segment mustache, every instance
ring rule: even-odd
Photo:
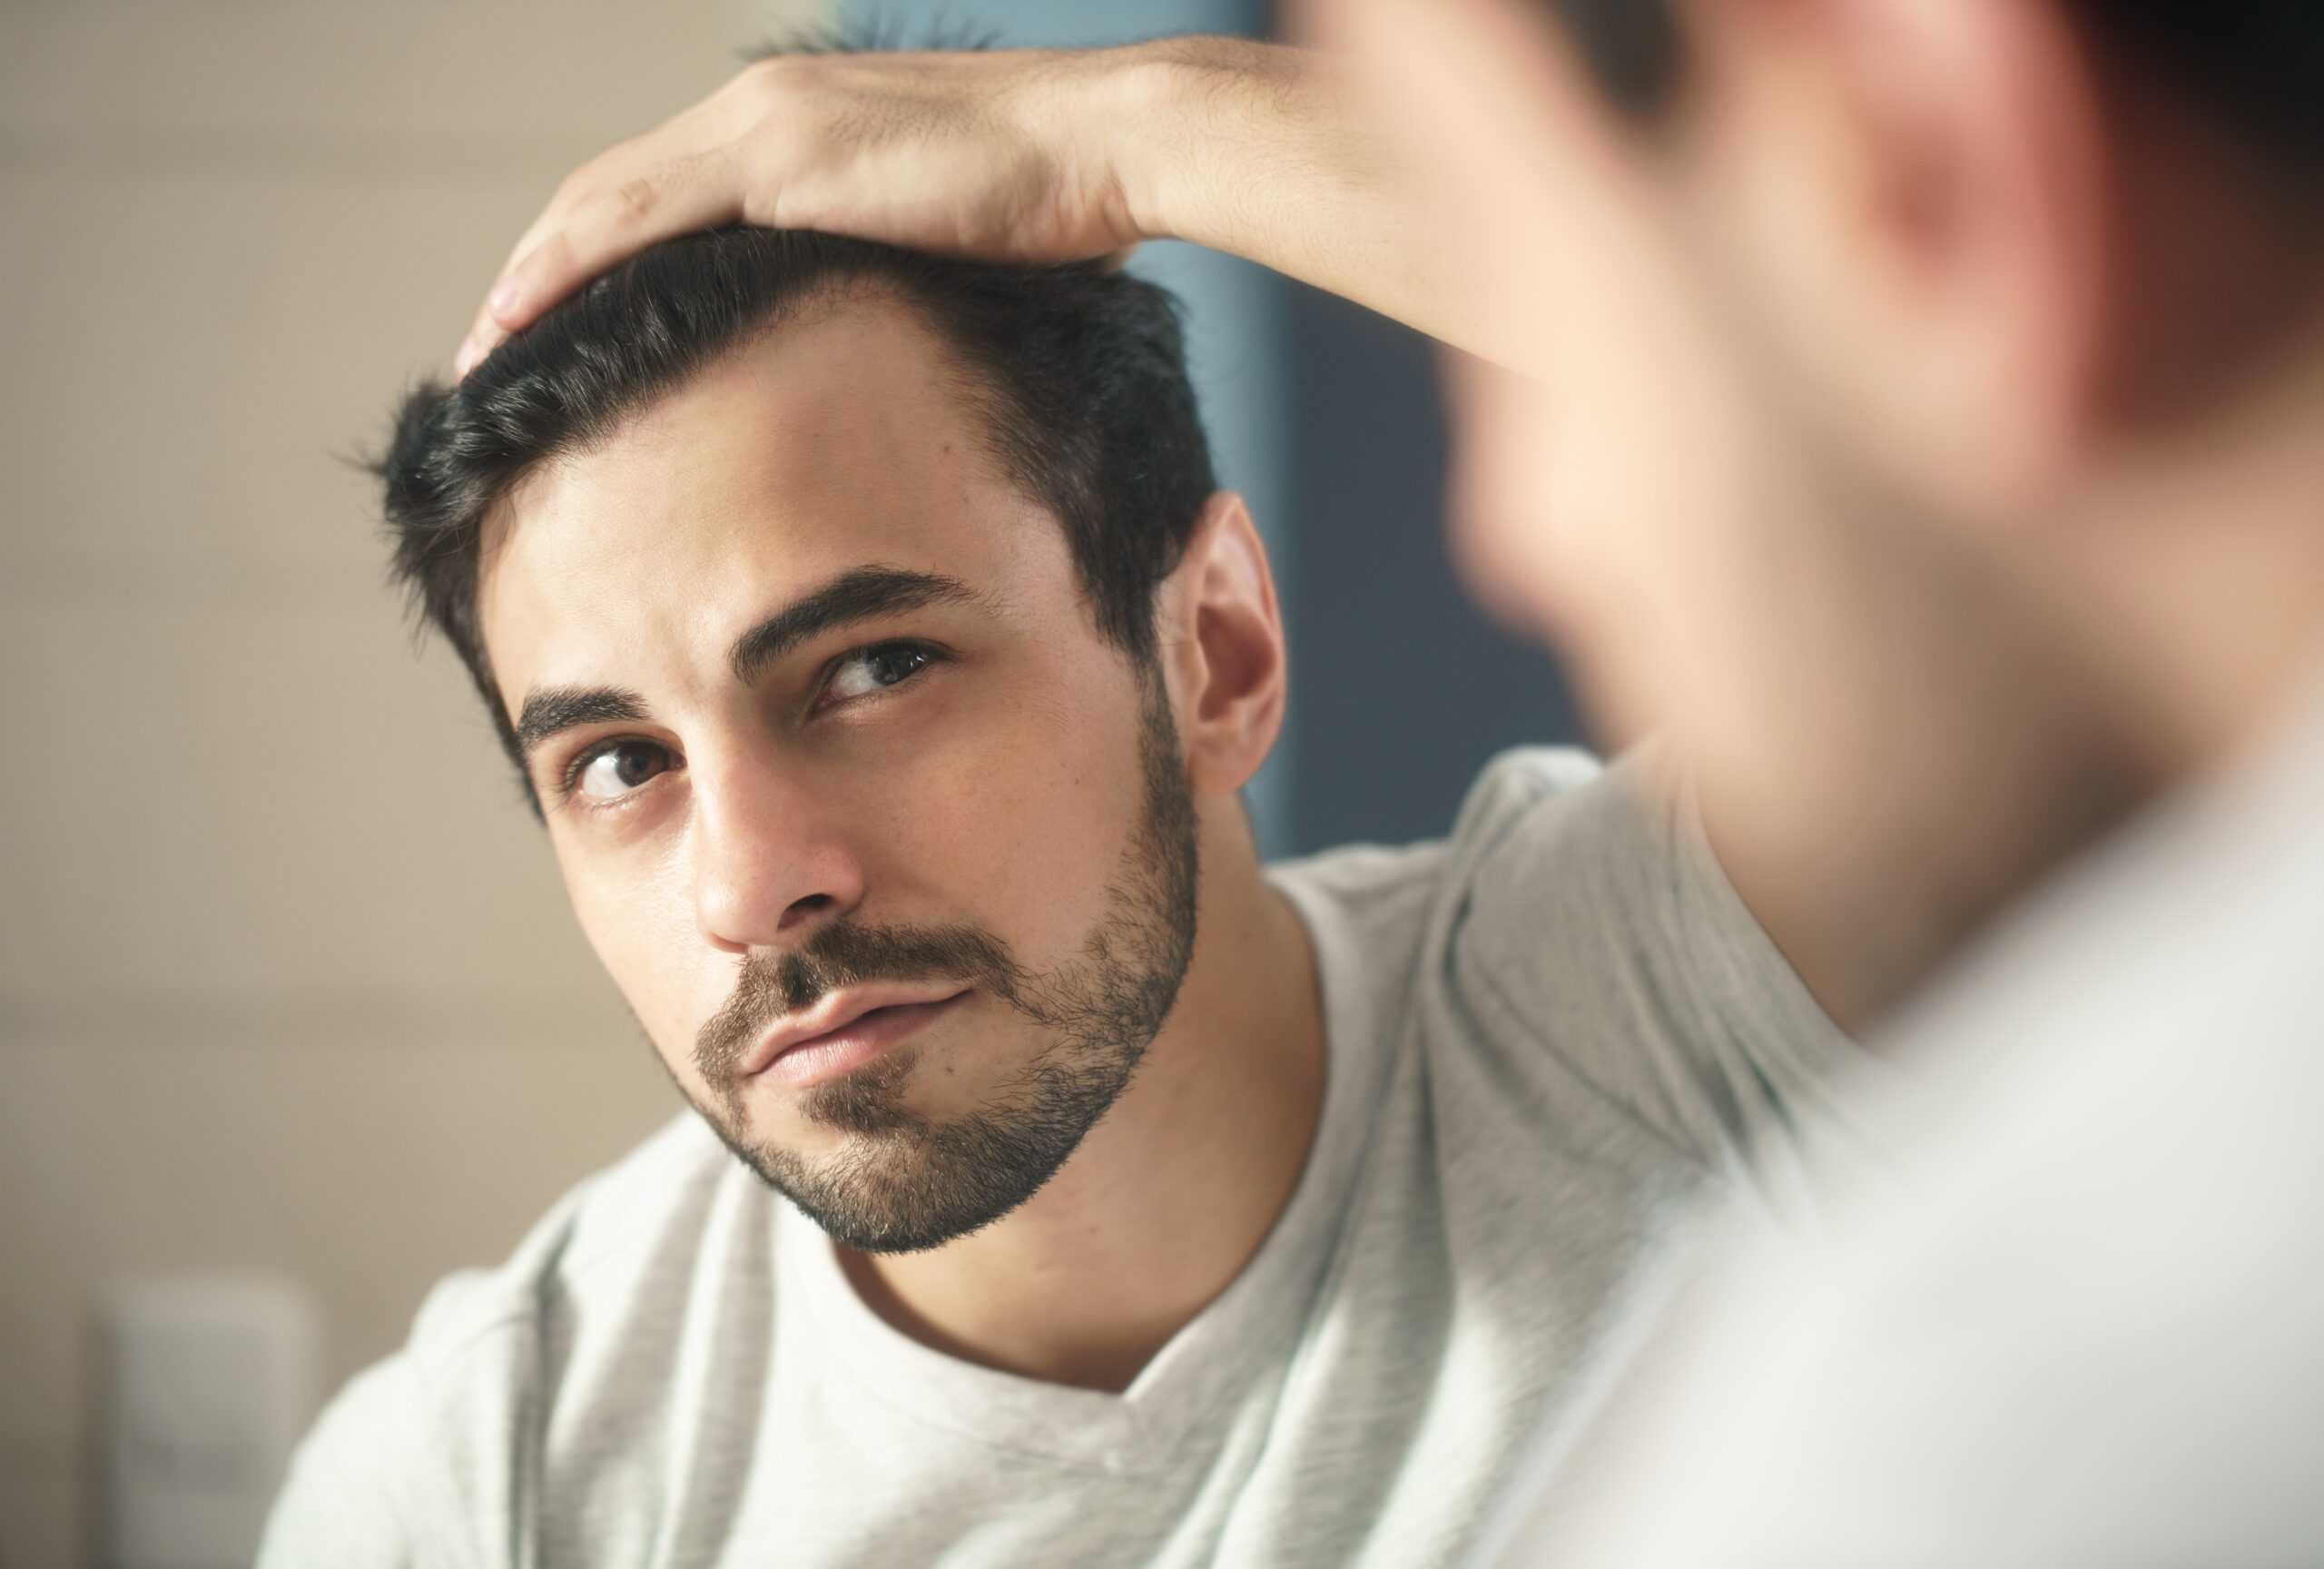
[[[833,991],[880,982],[956,981],[990,992],[1024,1011],[1026,978],[1002,939],[976,926],[867,926],[842,921],[824,927],[797,950],[783,953],[761,952],[745,959],[730,998],[699,1030],[694,1050],[696,1064],[709,1085],[727,1085],[750,1046],[779,1020],[813,1006]]]

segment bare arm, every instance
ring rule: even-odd
[[[588,278],[660,239],[734,222],[822,230],[994,261],[1062,262],[1118,253],[1147,238],[1181,238],[1240,255],[1366,305],[1461,347],[1482,349],[1413,188],[1328,59],[1307,51],[1226,38],[1182,38],[1107,50],[778,56],[753,64],[706,101],[576,170],[517,245],[459,354],[461,370]]]

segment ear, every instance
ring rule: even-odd
[[[1209,498],[1190,534],[1179,564],[1161,587],[1157,618],[1162,664],[1193,789],[1197,795],[1232,794],[1250,779],[1271,751],[1282,727],[1286,686],[1286,646],[1269,563],[1253,520],[1240,497],[1219,491]]]
[[[2047,0],[1734,0],[1689,7],[1701,33],[1696,83],[1682,129],[1714,242],[1732,249],[1754,327],[1794,377],[1807,410],[1941,510],[1984,517],[2012,513],[2086,434],[2103,360],[2109,194],[2097,67],[2064,5]]]

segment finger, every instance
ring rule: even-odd
[[[536,260],[547,275],[530,287],[505,285],[524,262],[566,229],[578,214],[608,191],[618,192],[635,182],[666,178],[669,172],[694,166],[701,156],[746,133],[755,116],[749,104],[737,104],[737,92],[753,74],[747,70],[723,90],[645,133],[615,145],[571,173],[511,249],[495,278],[494,286],[455,355],[455,370],[463,377],[513,331],[528,324],[547,306],[593,274],[584,258],[568,255],[566,264],[581,269],[578,275],[559,280],[554,256]],[[606,252],[597,271],[651,242],[650,238]]]
[[[1106,253],[1097,259],[1098,271],[1108,275],[1120,271],[1135,258],[1139,248],[1139,243],[1135,242]]]
[[[453,362],[456,380],[463,379],[491,352],[507,335],[491,318],[488,309],[481,307],[455,354]]]
[[[486,312],[503,331],[521,329],[567,293],[610,267],[665,239],[740,220],[746,195],[742,186],[741,161],[714,153],[680,158],[586,195],[572,204],[505,272],[486,301]]]
[[[513,331],[524,329],[559,300],[598,273],[659,240],[740,217],[739,184],[734,187],[734,212],[723,212],[719,197],[705,188],[699,201],[649,210],[635,195],[606,197],[592,188],[621,180],[621,185],[658,184],[675,189],[706,180],[704,154],[665,158],[659,170],[633,154],[644,149],[628,145],[604,155],[583,173],[599,173],[596,181],[571,181],[517,242],[454,357],[455,373],[462,378]],[[576,235],[596,237],[583,249],[576,248]],[[695,171],[683,178],[671,173],[682,167]],[[623,168],[647,172],[624,175]]]
[[[578,199],[576,192],[607,178],[611,166],[640,161],[626,157],[634,152],[634,143],[625,143],[604,153],[569,176],[509,251],[496,273],[486,301],[479,306],[452,360],[457,380],[463,378],[509,334],[494,314],[492,294],[534,249],[563,224]]]

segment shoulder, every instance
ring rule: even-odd
[[[692,1112],[684,1113],[619,1161],[569,1189],[497,1268],[456,1272],[430,1291],[404,1347],[350,1382],[303,1441],[270,1525],[262,1564],[500,1564],[518,1534],[545,1424],[577,1362],[605,1357],[594,1340],[643,1322],[667,1322],[675,1306],[656,1299],[684,1293],[688,1271],[671,1263],[696,1249],[720,1208],[752,1201],[758,1186]]]
[[[1377,955],[1417,950],[1424,942],[1432,916],[1448,891],[1455,893],[1546,804],[1599,780],[1606,771],[1593,755],[1574,748],[1524,747],[1505,752],[1490,762],[1471,788],[1449,837],[1395,847],[1358,844],[1271,865],[1270,877],[1298,903],[1314,926],[1320,907],[1328,908],[1359,944]]]
[[[1522,746],[1504,751],[1489,761],[1471,788],[1456,819],[1452,841],[1458,846],[1482,846],[1497,842],[1529,821],[1546,802],[1595,793],[1583,787],[1605,788],[1605,781],[1623,769],[1609,770],[1594,754],[1574,747]]]
[[[528,1336],[541,1328],[559,1298],[590,1300],[629,1296],[646,1287],[667,1247],[701,1227],[724,1189],[747,1175],[692,1110],[678,1116],[620,1160],[576,1184],[548,1210],[501,1266],[458,1272],[439,1282],[420,1309],[404,1356],[424,1371],[457,1369],[514,1332]]]
[[[1613,906],[1659,903],[1689,880],[1722,879],[1705,845],[1699,862],[1688,832],[1693,825],[1691,810],[1654,746],[1629,753],[1609,767],[1579,752],[1529,749],[1502,754],[1480,776],[1462,809],[1453,837],[1469,900],[1491,915],[1516,907],[1584,903],[1602,912]]]
[[[1529,748],[1502,755],[1482,772],[1435,860],[1426,924],[1418,931],[1417,1002],[1431,1021],[1433,1076],[1441,1094],[1566,1139],[1714,1172],[1746,1169],[1771,1193],[1797,1194],[1802,1120],[1822,1126],[1845,1120],[1837,1090],[1862,1056],[1826,1016],[1730,885],[1705,835],[1684,781],[1661,750],[1649,743],[1604,768],[1582,753]]]
[[[1605,1022],[1697,1038],[1745,1031],[1770,1050],[1803,1037],[1832,1044],[1834,1030],[1729,883],[1702,829],[1689,790],[1657,747],[1649,745],[1562,789],[1544,787],[1541,768],[1521,754],[1499,759],[1474,789],[1452,844],[1461,858],[1453,896],[1458,914],[1445,932],[1454,972],[1465,988],[1498,992],[1536,1027],[1583,1006]]]

